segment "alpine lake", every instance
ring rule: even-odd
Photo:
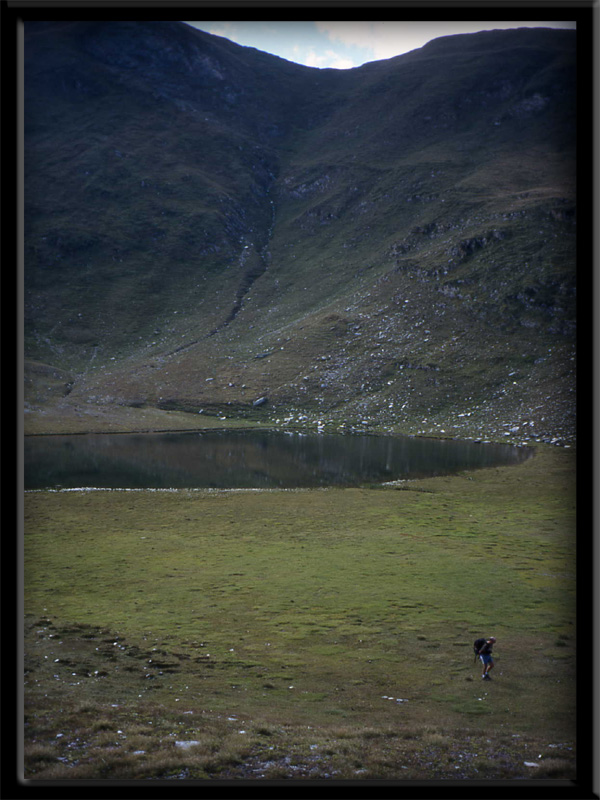
[[[27,437],[25,443],[25,489],[85,488],[119,489],[210,488],[306,488],[335,486],[344,487],[436,476],[489,467],[516,464],[530,457],[533,452],[531,448],[508,445],[392,436],[355,435],[263,431],[218,431],[197,433],[130,434]]]

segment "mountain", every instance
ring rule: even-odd
[[[175,22],[25,22],[25,364],[27,410],[36,414],[51,406],[149,407],[287,422],[319,420],[407,432],[570,441],[575,431],[576,215],[575,172],[576,58],[574,32],[539,28],[443,37],[407,54],[350,70],[319,70],[298,65]]]

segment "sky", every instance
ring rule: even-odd
[[[546,27],[575,29],[575,22],[551,22],[546,21],[530,22],[481,22],[447,21],[443,22],[389,21],[378,22],[352,21],[325,22],[295,21],[276,22],[258,21],[195,21],[186,23],[206,32],[226,38],[238,44],[252,47],[309,67],[345,69],[357,67],[368,62],[390,58],[421,47],[431,40],[442,36],[496,29],[527,27]]]

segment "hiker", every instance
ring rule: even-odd
[[[494,666],[492,655],[492,648],[496,641],[495,637],[491,637],[485,641],[485,642],[479,650],[478,654],[483,665],[482,680],[491,680],[489,673]]]

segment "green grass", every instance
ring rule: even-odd
[[[26,778],[247,777],[429,778],[434,777],[574,777],[574,453],[542,446],[535,457],[518,466],[413,482],[397,488],[300,491],[38,492],[25,495],[25,558]],[[493,633],[498,639],[494,682],[482,685],[470,646],[474,637]],[[175,746],[175,740],[200,742],[187,751]]]

